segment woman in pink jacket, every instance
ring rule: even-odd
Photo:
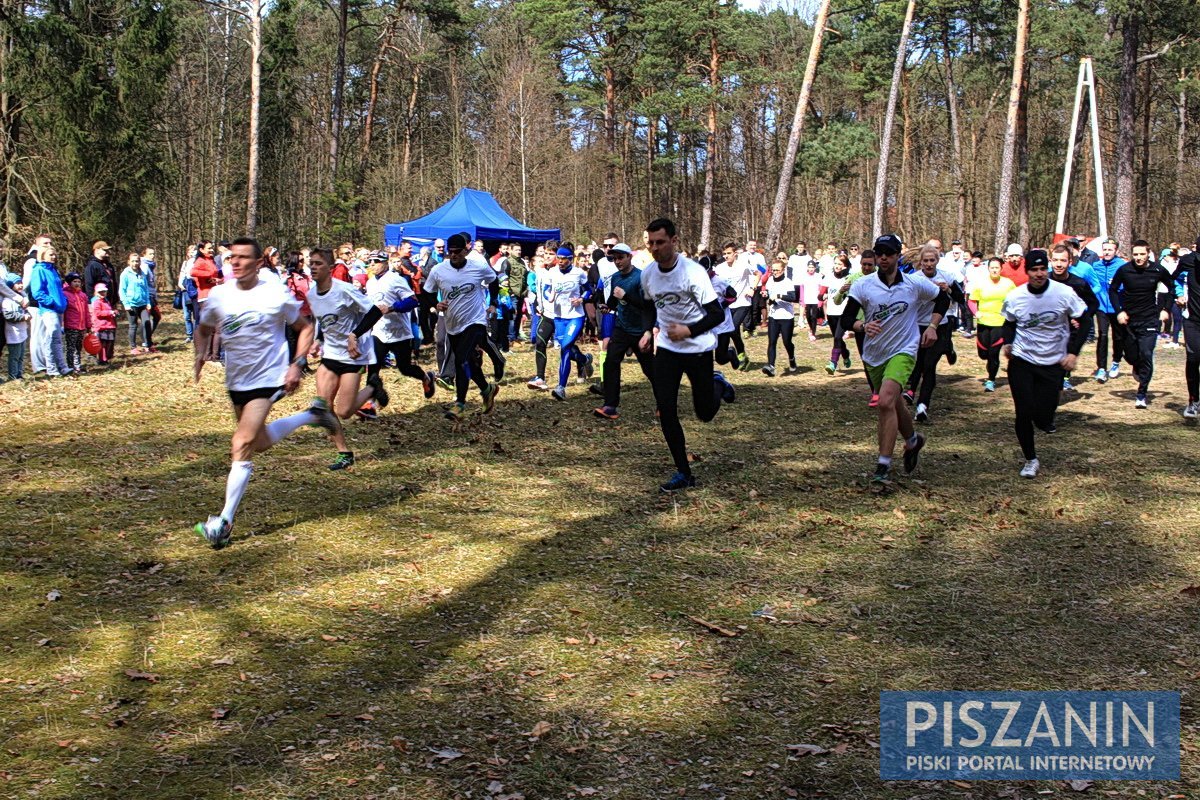
[[[103,283],[97,283],[94,288],[95,293],[91,305],[91,313],[97,335],[101,343],[101,351],[98,358],[100,365],[107,365],[113,357],[116,333],[116,313],[107,300],[108,286]]]
[[[82,288],[82,277],[77,273],[72,272],[67,275],[64,284],[64,292],[67,302],[63,317],[66,357],[68,366],[77,373],[83,372],[82,356],[83,339],[92,328],[87,297]]]

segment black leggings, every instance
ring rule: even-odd
[[[541,314],[536,331],[530,331],[534,339],[536,374],[537,378],[544,380],[545,376],[547,357],[547,348],[549,341],[553,340],[555,332],[554,319]]]
[[[731,308],[731,315],[737,334],[737,341],[742,342],[741,333],[744,327],[747,331],[752,330],[752,326],[748,324],[747,320],[750,316],[752,311],[752,306],[749,305],[736,308]],[[744,353],[744,345],[740,348],[739,353]]]
[[[1015,431],[1025,459],[1030,460],[1036,458],[1034,438],[1034,427],[1045,430],[1053,423],[1061,392],[1064,371],[1060,365],[1037,365],[1015,356],[1008,361],[1008,377],[1015,408]]]
[[[829,329],[834,338],[833,346],[831,351],[830,362],[836,363],[842,355],[848,356],[842,336],[844,332],[841,328],[841,314],[835,315],[827,315],[827,320]]]
[[[630,333],[619,327],[614,327],[605,353],[603,375],[604,404],[615,409],[620,403],[622,364],[626,354],[632,352],[638,361],[643,373],[653,387],[653,352],[642,352],[639,346],[641,336]]]
[[[772,368],[775,364],[777,351],[777,342],[782,337],[785,350],[788,356],[789,365],[795,366],[795,353],[793,340],[795,320],[791,317],[784,319],[768,318],[768,348],[767,353],[768,363]]]
[[[1153,375],[1154,367],[1154,353],[1158,337],[1159,322],[1157,318],[1139,321],[1132,320],[1121,330],[1114,329],[1113,334],[1123,339],[1124,357],[1133,368],[1134,376],[1139,383],[1138,390],[1139,394],[1145,394]]]
[[[128,319],[129,341],[130,350],[136,347],[136,340],[139,327],[143,328],[143,336],[145,345],[148,349],[153,346],[152,335],[152,319],[148,316],[144,323],[140,322],[141,313],[148,310],[146,306],[141,306],[127,309]]]
[[[929,347],[923,347],[919,348],[914,369],[909,381],[909,389],[918,395],[917,402],[929,406],[937,380],[936,369],[939,361],[949,350],[951,346],[951,324],[947,324],[939,325],[937,330],[938,336],[937,341]]]
[[[1186,349],[1185,376],[1189,398],[1189,402],[1200,402],[1200,324],[1190,318],[1182,321],[1182,326]]]
[[[375,338],[374,343],[376,362],[368,366],[367,372],[369,377],[379,373],[384,366],[384,359],[386,354],[391,353],[394,357],[397,370],[404,375],[424,382],[424,373],[422,369],[413,363],[412,358],[414,339],[408,339],[397,342],[384,343]]]
[[[738,358],[738,351],[731,342],[733,337],[737,334],[740,342],[740,336],[735,328],[733,333],[726,332],[718,334],[718,341],[716,350],[714,352],[714,359],[716,363],[721,365],[732,364],[736,367]]]
[[[654,358],[654,377],[653,384],[662,431],[676,468],[681,473],[690,475],[691,471],[687,456],[686,441],[679,417],[678,398],[682,377],[686,375],[691,385],[695,415],[703,422],[711,421],[721,408],[722,386],[715,381],[713,373],[713,357],[711,351],[693,354],[681,353],[659,346]]]
[[[820,306],[816,304],[805,304],[804,308],[805,318],[809,327],[811,335],[815,336],[817,329],[820,316]]]
[[[987,379],[994,382],[999,371],[1001,350],[1005,342],[1003,336],[1003,328],[999,326],[991,326],[978,323],[976,333],[977,349],[980,359],[985,361],[987,365]],[[1061,389],[1061,380],[1059,388]]]
[[[473,380],[483,393],[488,389],[488,383],[483,374],[480,349],[487,338],[486,328],[483,324],[470,325],[459,334],[448,334],[448,343],[454,359],[456,400],[460,403],[465,403],[468,385],[468,380]]]
[[[1115,313],[1098,312],[1095,316],[1096,322],[1096,360],[1098,369],[1108,369],[1110,363],[1108,359],[1108,348],[1110,327],[1112,330],[1112,363],[1118,363],[1123,359],[1125,347],[1124,337]]]

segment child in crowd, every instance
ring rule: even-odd
[[[116,313],[107,300],[108,288],[105,283],[97,283],[94,288],[95,293],[91,305],[91,315],[94,321],[94,326],[101,345],[101,351],[97,357],[100,364],[105,367],[113,358],[116,334]]]
[[[66,358],[69,367],[76,372],[83,372],[82,358],[84,337],[92,329],[88,305],[88,300],[83,290],[82,278],[78,273],[72,272],[67,275],[64,284],[67,306],[63,316]]]
[[[7,379],[12,380],[19,380],[23,378],[23,363],[29,332],[30,315],[20,304],[19,299],[5,298],[0,306],[4,320],[6,341],[8,350]],[[19,294],[23,292],[23,285],[17,275],[11,275],[6,282],[9,287]]]

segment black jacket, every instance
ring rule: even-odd
[[[94,294],[94,286],[98,283],[105,283],[109,289],[109,296],[113,297],[117,288],[115,271],[110,264],[99,259],[93,254],[85,266],[83,278],[85,292],[90,299]]]

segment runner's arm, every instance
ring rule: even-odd
[[[357,338],[362,336],[366,333],[371,330],[374,325],[383,315],[383,308],[391,308],[382,303],[371,307],[364,315],[357,326],[353,331],[353,335]],[[402,301],[396,301],[398,305]]]
[[[718,300],[714,300],[703,306],[705,312],[705,316],[695,323],[689,324],[688,327],[691,331],[692,338],[700,335],[712,329],[721,324],[724,320],[724,311]]]
[[[1113,313],[1119,313],[1123,310],[1120,295],[1120,290],[1123,286],[1123,278],[1122,269],[1119,268],[1115,273],[1109,285],[1108,290],[1109,299],[1113,309]]]
[[[843,330],[848,330],[853,331],[855,323],[859,321],[858,316],[863,310],[858,300],[853,297],[848,297],[841,316],[841,320],[849,320],[849,322],[843,324]]]

